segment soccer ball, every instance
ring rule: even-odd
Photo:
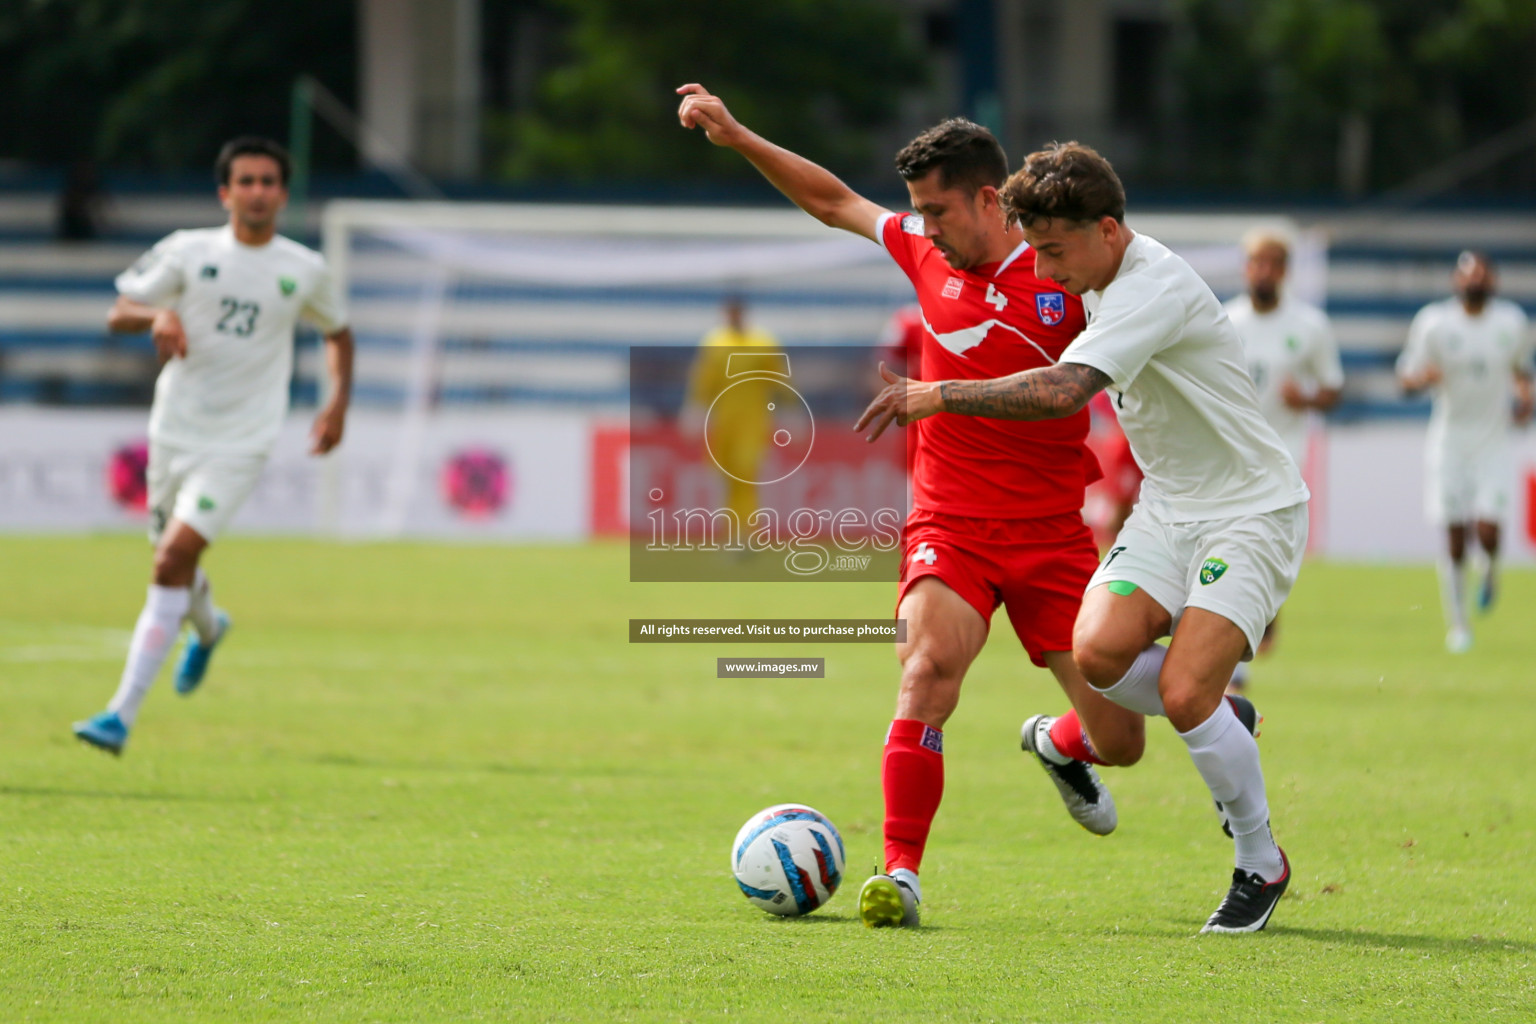
[[[777,804],[754,815],[741,827],[731,847],[731,868],[738,885],[749,901],[770,914],[795,917],[811,912],[829,901],[841,882],[845,863],[844,845],[837,830],[828,818],[803,804]]]

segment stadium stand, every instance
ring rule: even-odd
[[[109,336],[102,321],[112,297],[112,278],[158,238],[181,226],[219,223],[223,215],[210,196],[122,195],[112,199],[108,228],[101,241],[74,244],[50,241],[55,199],[46,193],[0,194],[0,401],[51,404],[146,404],[156,368],[148,338]],[[1536,215],[1465,211],[1331,217],[1315,222],[1329,237],[1326,308],[1335,322],[1349,380],[1334,419],[1343,421],[1424,416],[1428,404],[1401,398],[1390,369],[1414,311],[1448,292],[1447,276],[1458,250],[1470,246],[1488,250],[1500,264],[1502,293],[1536,313]],[[491,403],[623,408],[624,344],[612,332],[508,329],[508,309],[529,299],[529,287],[492,278],[456,277],[445,300],[442,350],[453,357],[451,371],[439,377],[434,402],[442,405]],[[877,262],[840,275],[836,283],[801,279],[753,289],[748,297],[759,314],[791,342],[868,342],[877,336],[885,314],[905,300],[904,283]],[[367,305],[360,319],[359,405],[398,406],[420,281],[402,282],[376,252],[353,275],[354,297]],[[586,309],[631,325],[634,341],[691,346],[711,323],[727,283],[668,290],[648,297],[598,285],[572,294]],[[301,402],[314,395],[314,347],[301,338],[294,397]],[[318,245],[319,208],[312,209],[305,241]],[[1224,298],[1236,288],[1236,267],[1232,277],[1212,284]],[[809,305],[820,311],[811,318],[791,311]]]

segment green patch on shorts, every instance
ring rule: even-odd
[[[201,511],[212,511],[216,507],[214,500],[206,496],[199,496],[197,503],[197,508]]]
[[[1138,585],[1129,581],[1113,581],[1108,584],[1108,588],[1111,593],[1120,596],[1128,596],[1134,593],[1138,589]]]
[[[1218,581],[1228,568],[1228,564],[1220,558],[1211,558],[1204,561],[1199,574],[1199,578],[1202,585],[1208,585]]]

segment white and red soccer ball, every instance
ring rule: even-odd
[[[845,864],[845,850],[840,835],[828,818],[804,804],[779,804],[753,815],[740,829],[731,847],[731,868],[737,883],[747,900],[772,915],[797,916],[811,912],[829,901],[842,881]]]

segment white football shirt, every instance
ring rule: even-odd
[[[1265,313],[1256,312],[1248,294],[1230,300],[1224,307],[1242,342],[1250,375],[1257,390],[1260,411],[1277,432],[1299,466],[1303,463],[1311,418],[1309,410],[1295,410],[1286,404],[1281,392],[1282,383],[1289,378],[1305,391],[1342,388],[1344,376],[1336,342],[1326,315],[1316,307],[1283,297],[1277,307]]]
[[[173,308],[180,316],[187,338],[187,356],[170,360],[158,375],[149,426],[150,439],[156,443],[185,450],[247,454],[267,453],[276,439],[288,407],[295,327],[302,316],[328,335],[346,326],[346,312],[321,255],[280,235],[262,247],[240,244],[229,224],[219,228],[178,231],[166,237],[116,279],[117,291],[128,298],[156,307]]]
[[[1116,276],[1103,290],[1084,294],[1090,324],[1062,354],[1061,361],[1091,365],[1110,377],[1116,410],[1135,458],[1145,476],[1139,501],[1152,515],[1167,523],[1197,522],[1259,514],[1296,505],[1310,498],[1297,466],[1276,433],[1259,411],[1256,391],[1246,369],[1241,340],[1214,293],[1187,262],[1147,235],[1137,234],[1128,246]]]
[[[1507,300],[1490,299],[1478,315],[1469,315],[1457,297],[1424,306],[1412,321],[1407,344],[1396,365],[1400,375],[1416,375],[1432,364],[1442,372],[1442,381],[1434,387],[1430,431],[1431,442],[1450,445],[1461,451],[1503,442],[1512,424],[1511,406],[1514,374],[1531,372],[1532,350],[1527,318],[1519,306]]]

